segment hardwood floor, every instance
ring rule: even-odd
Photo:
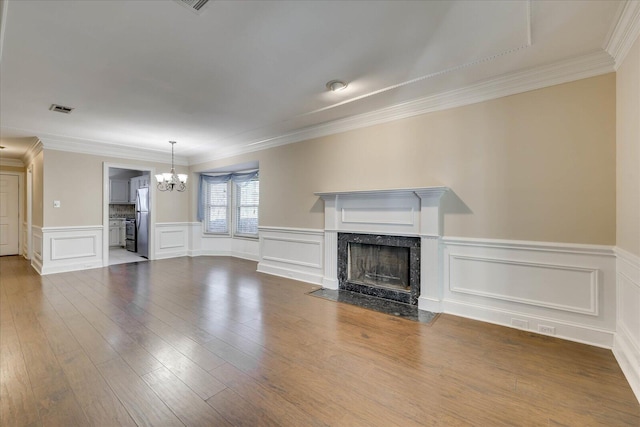
[[[416,426],[432,425],[515,426],[640,426],[640,407],[610,351],[443,314],[432,325],[425,325],[306,295],[315,286],[254,272],[256,263],[229,258],[178,258],[39,277],[22,257],[0,257],[0,426],[110,426],[114,425],[203,426]]]

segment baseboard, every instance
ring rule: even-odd
[[[617,260],[617,328],[613,351],[616,358],[632,389],[640,403],[640,257],[620,248],[615,248]]]
[[[577,324],[567,323],[552,319],[533,316],[514,311],[503,310],[490,307],[445,300],[443,304],[443,312],[449,314],[499,325],[528,331],[567,340],[609,349],[613,347],[614,335],[613,331],[600,329]],[[546,334],[538,330],[539,325],[555,328],[555,334]],[[512,324],[512,318],[521,323],[524,327]]]
[[[613,353],[639,403],[640,403],[640,350],[626,329],[619,327],[614,340]]]
[[[258,264],[257,271],[259,272],[286,278],[314,284],[319,285],[323,285],[323,276],[320,274],[313,274],[307,273],[292,269],[265,264],[261,262]]]

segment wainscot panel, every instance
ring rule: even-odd
[[[33,256],[31,260],[31,266],[40,274],[42,274],[42,238],[43,240],[42,232],[42,228],[38,226],[32,226],[32,240]]]
[[[29,247],[32,243],[28,241],[28,232],[27,223],[23,221],[22,228],[22,255],[25,259],[29,259]]]
[[[640,258],[619,248],[616,248],[617,264],[617,283],[618,293],[617,330],[613,350],[614,354],[640,403]]]
[[[536,332],[611,349],[616,328],[616,301],[615,260],[613,248],[606,246],[582,245],[444,237],[443,311],[449,313]]]
[[[41,275],[70,271],[102,267],[102,241],[103,225],[97,226],[59,227],[34,228],[33,234],[34,250],[34,259],[32,263]]]
[[[323,277],[324,230],[271,227],[260,227],[260,259],[257,271],[321,285]]]
[[[190,229],[189,234],[191,243],[189,253],[190,256],[230,256],[255,261],[259,261],[259,238],[232,237],[227,235],[204,234],[201,222],[188,223]]]
[[[189,251],[189,223],[156,223],[155,228],[155,259],[160,259],[187,256]]]

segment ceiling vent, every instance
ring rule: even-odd
[[[202,12],[202,8],[210,1],[208,0],[173,0],[176,2],[188,8],[194,12],[194,13],[199,14]]]
[[[66,114],[70,114],[74,109],[75,108],[69,107],[68,107],[56,104],[52,104],[49,109],[49,110]]]

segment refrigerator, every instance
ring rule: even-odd
[[[148,258],[149,232],[149,216],[150,212],[149,207],[149,188],[141,188],[137,190],[135,210],[136,212],[136,237],[137,251],[138,255]]]

